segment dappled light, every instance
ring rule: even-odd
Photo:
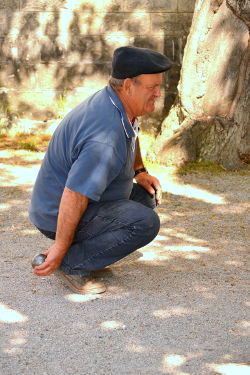
[[[171,235],[169,236],[174,235],[177,238],[183,240],[193,243],[196,243],[201,241],[201,240],[192,236],[188,235],[185,233],[181,233],[176,230],[175,230],[168,228],[163,228],[162,232]],[[169,238],[168,237],[168,236],[162,236],[158,235],[156,238],[157,241],[163,241]]]
[[[159,310],[153,311],[153,316],[154,316],[161,319],[169,318],[175,316],[182,316],[186,315],[193,314],[193,311],[183,307],[175,306],[177,307],[172,307],[168,309],[164,310]]]
[[[106,330],[110,330],[125,329],[126,327],[122,322],[118,321],[105,321],[100,324],[101,328],[102,328]]]
[[[191,353],[189,350],[186,354],[168,353],[164,355],[162,361],[162,365],[163,373],[169,375],[193,375],[193,370],[191,373],[189,369],[189,367],[190,361],[201,358],[203,353],[199,351],[197,352]],[[183,367],[185,367],[187,371],[183,370]]]
[[[153,243],[148,247],[140,249],[141,256],[136,260],[139,262],[154,262],[156,265],[158,261],[159,262],[171,261],[172,257],[176,255],[180,254],[186,259],[194,260],[200,258],[200,254],[212,252],[208,246],[204,246],[206,241],[200,239],[182,232],[177,229],[165,228],[163,227],[159,235],[155,239]],[[173,246],[173,238],[177,243]]]
[[[216,294],[211,292],[210,289],[200,285],[196,286],[195,285],[194,290],[197,291],[203,298],[210,299],[216,299]]]
[[[27,341],[27,339],[25,339],[22,337],[16,337],[18,338],[13,338],[9,340],[10,344],[13,345],[22,345],[26,343]]]
[[[178,169],[175,167],[167,167],[162,165],[158,165],[154,167],[154,169],[156,174],[161,184],[163,192],[169,193],[178,196],[194,199],[200,200],[200,201],[215,205],[223,205],[228,203],[223,195],[213,193],[205,189],[200,188],[191,184],[183,183],[180,177],[176,175]],[[150,164],[149,169],[150,171]]]
[[[248,212],[249,208],[249,202],[245,202],[247,203],[235,204],[231,204],[227,206],[218,206],[214,208],[214,212],[220,214],[228,214],[232,213],[237,214],[243,214]]]
[[[33,185],[40,167],[41,162],[44,156],[44,153],[36,153],[36,160],[34,163],[34,156],[32,152],[26,151],[22,151],[0,150],[0,157],[1,179],[5,179],[1,185],[8,186]]]
[[[195,260],[200,258],[200,255],[196,254],[191,253],[193,254],[188,253],[190,254],[185,254],[182,256],[186,259]]]
[[[242,266],[243,264],[243,262],[237,261],[225,261],[225,265],[226,264],[234,266]]]
[[[142,255],[143,254],[138,260],[139,261],[148,261],[161,260],[159,261],[168,260],[170,258],[169,255],[158,253],[155,251],[146,251],[141,250]]]
[[[250,371],[250,365],[237,363],[227,363],[225,364],[217,364],[209,365],[208,367],[213,370],[217,372],[218,375],[249,375]]]
[[[0,211],[3,210],[1,211],[9,210],[7,209],[11,208],[11,204],[9,204],[3,203],[5,204],[0,204]]]
[[[36,235],[37,233],[37,229],[24,229],[23,231],[22,229],[22,234],[25,235]],[[23,213],[23,216],[27,217],[27,213]]]
[[[29,0],[12,0],[3,2],[0,15],[2,27],[0,31],[1,53],[0,95],[2,103],[0,110],[4,117],[3,128],[8,130],[27,126],[27,130],[37,132],[39,120],[44,132],[49,129],[51,120],[61,118],[84,99],[106,85],[111,71],[111,59],[115,48],[126,45],[151,48],[167,54],[173,63],[173,71],[167,72],[162,93],[162,100],[158,102],[155,113],[146,117],[143,121],[143,127],[153,132],[157,131],[163,118],[174,102],[185,43],[191,24],[194,5],[194,0],[177,7],[177,0],[169,2],[156,1],[146,2],[137,1],[93,0],[86,1],[72,0],[43,0],[36,2]],[[30,119],[36,120],[34,124],[30,123]]]
[[[107,32],[105,38],[108,43],[110,43],[118,45],[128,45],[129,43],[129,38],[130,38],[129,34],[126,33],[121,31],[117,31],[115,32]]]
[[[5,323],[22,323],[28,321],[29,318],[23,314],[15,310],[4,304],[0,303],[0,322]]]
[[[17,355],[17,356],[22,354],[25,346],[26,345],[28,344],[28,338],[27,331],[25,330],[14,330],[10,336],[10,338],[5,342],[4,343],[3,338],[1,343],[3,348],[3,352],[5,356],[9,355],[13,357]]]
[[[145,161],[151,174],[159,178],[163,189],[163,202],[156,210],[161,219],[161,229],[154,241],[109,267],[111,271],[100,276],[107,287],[107,292],[99,295],[74,294],[53,275],[39,278],[33,274],[30,261],[33,256],[48,249],[52,242],[44,236],[30,223],[27,212],[33,186],[44,155],[44,148],[38,147],[35,140],[19,148],[10,149],[9,139],[5,145],[2,136],[0,148],[0,236],[1,259],[0,286],[1,291],[0,318],[1,327],[0,372],[4,374],[99,374],[234,375],[246,375],[250,373],[247,349],[250,324],[247,315],[250,303],[247,299],[248,272],[247,255],[249,236],[249,176],[237,173],[198,170],[185,173],[172,166],[165,167]],[[167,75],[162,90],[162,98],[154,115],[141,121],[141,143],[144,159],[154,160],[155,135],[163,130],[161,123],[175,99],[185,43],[192,17],[195,0],[124,0],[120,1],[112,0],[3,0],[0,8],[0,55],[2,64],[0,78],[0,115],[7,117],[2,130],[37,132],[38,137],[44,133],[52,134],[65,114],[77,104],[107,83],[113,49],[123,44],[152,48],[167,53],[175,65]],[[211,145],[223,147],[223,133],[227,126],[225,119],[203,127],[202,136],[205,144],[206,133],[211,133]],[[198,105],[203,101],[202,93],[188,85]],[[238,133],[233,126],[228,128],[228,137],[233,141]],[[173,119],[172,127],[177,126],[186,112]],[[199,41],[201,53],[203,48],[202,39],[205,30],[201,28]],[[189,63],[190,68],[198,68],[197,79],[203,66]],[[241,59],[236,47],[232,56],[233,60]],[[195,142],[190,149],[191,153],[198,151]],[[202,87],[208,83],[202,79],[198,82]],[[216,7],[221,1],[210,1]],[[243,146],[248,137],[241,138]],[[196,125],[192,129],[195,140]],[[148,144],[142,142],[148,136]],[[239,116],[234,122],[241,123]]]
[[[161,219],[161,230],[153,242],[110,267],[112,271],[102,277],[108,291],[100,295],[82,295],[72,293],[52,277],[36,278],[31,271],[30,260],[35,253],[42,252],[52,244],[28,222],[27,209],[34,180],[44,154],[25,151],[1,151],[0,155],[1,169],[0,210],[1,258],[1,282],[5,303],[0,308],[0,321],[4,330],[4,342],[2,346],[3,360],[12,368],[14,358],[22,358],[22,363],[30,363],[30,354],[36,344],[42,347],[47,359],[51,360],[50,353],[65,353],[66,344],[67,356],[78,365],[78,358],[95,359],[92,354],[93,345],[101,356],[103,346],[108,347],[108,353],[119,355],[126,361],[126,371],[133,373],[148,372],[172,375],[188,375],[215,372],[219,375],[246,375],[244,351],[248,337],[249,324],[246,311],[250,304],[245,295],[247,282],[245,250],[247,239],[247,217],[249,206],[247,199],[247,178],[243,177],[245,195],[238,195],[238,176],[225,176],[225,182],[219,178],[215,187],[213,177],[199,176],[176,176],[174,172],[166,175],[163,202],[157,209]],[[167,192],[172,180],[188,191],[190,186],[209,193],[204,200],[183,192],[183,195]],[[118,362],[112,360],[113,371],[119,373]],[[213,196],[224,200],[223,204],[210,201]],[[158,176],[157,165],[151,174]],[[66,367],[66,361],[62,357],[61,362]],[[221,183],[227,188],[222,192]],[[61,338],[67,336],[67,343]],[[47,373],[49,368],[41,368]],[[88,366],[86,372],[92,372]]]
[[[180,366],[182,366],[187,360],[184,355],[172,354],[170,355],[165,355],[163,358],[162,362],[162,366],[164,373],[170,374],[173,375],[191,375],[188,373],[184,372],[180,370]]]
[[[100,294],[79,294],[73,293],[65,295],[64,294],[64,299],[67,301],[72,302],[78,304],[86,303],[91,301],[103,299],[110,300],[122,299],[127,297],[131,294],[123,291],[123,288],[113,285],[112,285],[108,287],[108,293]]]
[[[102,9],[104,5],[107,7],[113,5],[113,0],[95,0],[94,2],[91,0],[87,1],[86,2],[87,5],[91,5],[93,8],[94,9],[98,11],[98,10]],[[70,8],[68,9],[74,8],[78,8],[81,4],[82,6],[82,2],[78,0],[65,0],[64,3],[65,8]]]
[[[181,365],[186,362],[186,360],[184,356],[178,355],[166,355],[163,360],[165,365],[172,367],[177,367]]]
[[[162,185],[163,191],[172,194],[195,199],[208,203],[213,204],[226,204],[227,202],[224,197],[217,194],[214,194],[204,189],[199,188],[190,184],[183,184],[176,179],[175,178],[171,180],[167,179],[160,180]]]
[[[166,247],[165,245],[165,249],[171,252],[184,252],[182,253],[189,252],[202,252],[202,253],[210,251],[211,250],[207,247],[197,246],[192,245],[192,246],[187,245],[189,246],[183,245],[185,246],[171,246],[167,245]]]
[[[4,349],[3,348],[3,353],[13,356],[21,355],[23,351],[22,348],[18,347],[12,347]]]
[[[71,302],[80,303],[82,303],[94,300],[102,297],[98,295],[87,294],[85,295],[77,294],[69,294],[65,296],[65,299]]]
[[[221,196],[216,194],[213,194],[203,189],[201,189],[191,185],[183,185],[177,182],[173,182],[169,183],[169,181],[167,184],[163,184],[163,187],[164,191],[177,195],[181,195],[182,196],[199,200],[212,204],[225,204],[227,203],[225,199]]]
[[[140,345],[140,343],[136,340],[131,340],[127,346],[126,345],[126,349],[128,352],[137,353],[143,353],[147,351],[147,348],[143,347],[145,346]]]
[[[249,337],[250,335],[250,321],[242,320],[244,321],[240,321],[236,322],[236,324],[234,328],[232,328],[232,333],[236,333],[241,336]]]
[[[6,186],[11,185],[11,186],[15,185],[17,186],[21,184],[29,184],[33,183],[35,179],[39,169],[39,167],[33,167],[28,169],[23,167],[17,166],[10,166],[9,169],[9,184],[7,181]]]

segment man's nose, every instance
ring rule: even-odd
[[[154,94],[156,97],[160,97],[161,95],[161,88],[159,87],[155,87]]]

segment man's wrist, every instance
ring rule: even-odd
[[[147,169],[145,167],[141,167],[143,168],[136,169],[134,174],[134,178],[135,177],[139,174],[143,172],[144,172],[148,173]]]

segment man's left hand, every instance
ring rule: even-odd
[[[135,176],[135,178],[136,182],[140,185],[153,196],[155,193],[156,197],[156,203],[158,206],[161,202],[161,188],[159,180],[155,177],[150,175],[146,172],[142,172]]]

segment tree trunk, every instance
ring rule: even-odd
[[[196,160],[205,160],[218,163],[227,168],[237,168],[243,165],[250,153],[250,66],[249,62],[250,50],[249,36],[250,14],[250,0],[197,0],[192,25],[185,49],[181,74],[176,101],[162,125],[161,132],[156,139],[155,150],[157,160],[165,164],[172,163],[179,165]]]

